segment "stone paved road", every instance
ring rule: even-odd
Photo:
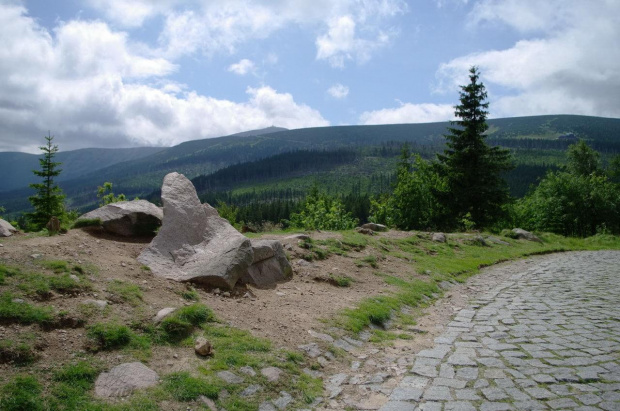
[[[457,313],[453,320],[436,340],[434,346],[418,353],[411,371],[391,393],[381,411],[428,410],[524,410],[549,409],[594,410],[620,410],[620,251],[559,254],[519,272]]]

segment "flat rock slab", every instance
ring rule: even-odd
[[[114,203],[109,204],[87,213],[79,217],[78,220],[97,219],[101,220],[103,229],[108,232],[119,235],[129,237],[133,236],[152,235],[161,225],[163,217],[163,213],[161,209],[155,205],[145,200],[134,200]]]
[[[113,368],[108,372],[100,374],[95,383],[95,396],[103,398],[107,398],[122,397],[130,395],[135,390],[146,388],[156,385],[159,381],[159,377],[157,373],[140,362],[135,362],[131,363],[124,363]]]
[[[261,369],[261,373],[269,382],[273,382],[278,381],[282,373],[282,369],[275,367],[268,367]]]

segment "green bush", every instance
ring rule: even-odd
[[[352,217],[345,209],[342,203],[338,200],[323,193],[319,193],[318,188],[314,186],[305,201],[300,212],[292,214],[290,220],[291,226],[301,228],[307,230],[344,230],[354,228],[357,224],[357,220]]]

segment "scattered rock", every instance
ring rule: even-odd
[[[76,282],[80,282],[80,278],[76,275],[74,274],[70,274],[69,277],[70,278],[74,281]]]
[[[273,405],[279,410],[283,410],[287,409],[287,406],[293,401],[293,397],[288,393],[284,391],[280,391],[280,397],[275,400],[272,401]]]
[[[3,219],[0,219],[0,237],[9,237],[11,236],[18,231],[18,230],[13,227],[10,223]]]
[[[206,338],[202,337],[198,337],[195,342],[194,348],[196,353],[197,354],[203,356],[208,356],[213,354],[213,352],[211,344]]]
[[[315,358],[321,355],[321,351],[317,343],[311,343],[309,344],[303,345],[299,345],[298,348],[303,351],[311,358]]]
[[[489,236],[485,239],[489,242],[497,244],[509,246],[511,245],[510,243],[500,239],[500,238],[493,236]]]
[[[83,304],[89,305],[93,305],[102,310],[106,308],[108,304],[108,302],[104,300],[100,300],[88,299],[83,301]]]
[[[155,275],[178,281],[192,281],[227,289],[232,289],[240,277],[246,273],[248,268],[253,261],[253,253],[250,240],[241,234],[224,219],[219,216],[217,210],[207,204],[201,204],[192,183],[184,176],[175,172],[165,176],[161,196],[164,207],[164,217],[162,227],[151,243],[137,258],[141,263],[147,265]]]
[[[308,332],[312,337],[317,338],[324,341],[331,343],[334,341],[334,338],[327,334],[320,333],[316,332],[313,330],[308,330]]]
[[[444,233],[438,232],[437,233],[433,233],[431,236],[431,240],[435,242],[444,243],[446,243],[447,239],[446,235]]]
[[[381,224],[371,223],[366,223],[361,226],[362,229],[366,229],[371,230],[375,232],[379,232],[388,231],[388,230],[387,226]]]
[[[239,371],[245,374],[253,377],[256,376],[256,372],[254,370],[251,366],[244,366],[239,369]]]
[[[253,395],[258,392],[262,390],[263,388],[262,386],[257,384],[253,384],[245,388],[239,395],[242,397],[247,397]]]
[[[291,235],[284,238],[286,239],[293,240],[299,240],[306,241],[311,239],[310,236],[309,236],[305,234],[293,234],[295,235]]]
[[[537,242],[542,243],[542,240],[536,236],[532,233],[522,229],[518,228],[514,228],[512,231],[517,239],[525,239],[525,240]]]
[[[217,373],[217,376],[224,381],[229,384],[240,384],[244,382],[243,378],[229,371],[221,371]]]
[[[164,318],[172,313],[177,309],[172,307],[171,307],[167,307],[158,311],[158,312],[154,318],[153,317],[153,322],[156,324],[160,323]]]
[[[287,259],[283,248],[280,242],[276,240],[255,240],[251,242],[254,255],[252,264],[241,278],[242,282],[251,284],[259,288],[264,288],[271,287],[280,282],[288,280],[292,277],[292,268]]]
[[[375,233],[374,231],[369,229],[358,227],[357,226],[356,231],[362,234],[369,235],[374,235]]]
[[[103,229],[108,232],[119,235],[128,237],[135,236],[152,235],[162,223],[163,213],[161,209],[155,205],[145,200],[135,200],[112,203],[104,206],[83,215],[78,218],[78,220],[97,219],[101,221]]]
[[[37,259],[41,258],[42,255],[37,253],[36,253],[29,256],[33,259]]]
[[[101,373],[95,383],[95,396],[106,398],[127,396],[137,389],[146,388],[156,385],[159,381],[159,377],[157,373],[139,362],[121,364],[113,368],[108,372]]]
[[[276,367],[268,367],[261,369],[261,373],[268,381],[273,382],[277,381],[280,377],[282,370]]]
[[[211,411],[217,411],[217,407],[215,402],[212,400],[202,395],[198,397],[200,401],[206,405],[209,409]]]
[[[14,298],[11,300],[13,303],[22,304],[25,302],[23,299],[19,298]]]
[[[266,402],[261,403],[259,407],[259,411],[276,411],[276,409],[273,404],[269,401],[264,401]]]

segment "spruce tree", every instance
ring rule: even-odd
[[[36,190],[37,194],[28,198],[35,211],[27,215],[31,230],[42,230],[53,215],[61,220],[64,215],[64,196],[61,189],[54,183],[54,178],[60,174],[62,170],[58,168],[62,163],[52,161],[58,150],[58,146],[53,144],[53,136],[49,135],[45,137],[46,145],[40,147],[43,153],[42,157],[39,160],[41,170],[33,170],[34,174],[44,180],[40,183],[30,184],[30,187]]]
[[[447,148],[438,157],[438,170],[446,178],[448,189],[446,195],[441,195],[441,200],[449,211],[452,221],[448,222],[452,226],[459,224],[466,220],[473,222],[477,228],[481,228],[493,224],[502,214],[502,207],[509,199],[508,187],[501,174],[513,168],[509,151],[498,147],[491,147],[485,143],[485,133],[488,128],[486,121],[488,113],[487,95],[484,84],[479,81],[480,73],[476,67],[472,67],[469,72],[470,83],[460,88],[460,103],[455,108],[455,115],[460,120],[452,121],[452,127],[448,128],[449,134],[445,135]]]

